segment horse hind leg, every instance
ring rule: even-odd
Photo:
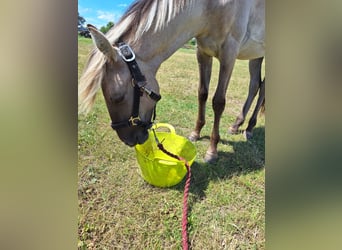
[[[253,134],[252,131],[255,126],[257,122],[257,116],[260,110],[263,106],[265,102],[265,78],[260,84],[259,94],[257,102],[253,113],[249,121],[248,126],[245,131],[244,134],[244,135],[247,140],[251,139]]]
[[[199,67],[199,76],[198,101],[198,114],[196,123],[195,128],[190,135],[189,138],[191,141],[195,141],[199,139],[201,130],[205,124],[205,110],[206,104],[208,97],[208,91],[212,68],[212,57],[208,56],[203,53],[198,49],[197,52],[197,59]]]
[[[263,58],[264,57],[261,58],[253,59],[249,61],[249,69],[250,77],[249,90],[247,98],[244,104],[241,112],[237,117],[235,123],[228,128],[228,133],[232,134],[236,134],[239,133],[239,128],[244,122],[247,114],[256,95],[259,89],[259,87],[261,80],[261,69]]]

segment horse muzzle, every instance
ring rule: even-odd
[[[116,131],[121,141],[122,141],[127,145],[131,147],[132,147],[138,144],[143,144],[148,138],[149,134],[147,128],[139,127],[126,127],[128,128],[117,129]]]

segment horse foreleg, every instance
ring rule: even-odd
[[[238,115],[234,124],[228,128],[228,132],[231,134],[236,134],[239,132],[239,128],[244,122],[247,114],[256,95],[259,89],[259,87],[261,80],[261,69],[263,58],[264,57],[255,59],[249,61],[249,67],[250,79],[248,96],[243,106],[241,113]]]
[[[218,157],[217,149],[217,145],[220,140],[219,127],[220,120],[225,107],[226,100],[225,99],[225,95],[217,94],[220,92],[216,91],[215,95],[212,102],[212,106],[214,111],[214,123],[210,139],[210,144],[205,156],[205,162],[211,162],[215,161]]]
[[[234,49],[233,44],[229,44],[229,48],[223,52],[223,54],[220,58],[220,64],[219,79],[212,103],[212,105],[214,112],[214,123],[210,139],[210,144],[208,149],[206,153],[205,160],[206,162],[210,162],[215,161],[218,157],[217,149],[217,145],[220,139],[219,128],[220,120],[225,107],[226,99],[226,93],[229,82],[232,72],[235,61],[236,55],[237,50],[231,50]]]
[[[255,126],[257,122],[257,116],[262,105],[265,99],[265,78],[260,84],[259,96],[258,97],[257,103],[255,107],[254,111],[250,120],[247,128],[244,134],[247,140],[252,138],[252,131]]]
[[[191,141],[195,141],[199,139],[201,130],[205,124],[205,110],[206,104],[208,97],[208,89],[211,75],[212,65],[212,57],[206,55],[200,51],[198,49],[197,54],[197,59],[199,67],[199,76],[198,101],[198,114],[195,128],[190,135],[189,138]]]

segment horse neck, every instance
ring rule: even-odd
[[[151,69],[157,71],[160,65],[188,41],[192,38],[199,34],[203,26],[200,16],[202,12],[198,11],[197,14],[190,15],[185,12],[177,16],[177,18],[171,21],[167,24],[160,30],[156,32],[152,31],[148,31],[142,35],[141,39],[135,44],[133,48],[136,53],[137,57],[144,62],[148,64]]]

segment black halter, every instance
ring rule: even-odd
[[[152,121],[147,122],[140,119],[139,115],[140,97],[145,93],[152,99],[157,102],[161,99],[161,96],[153,91],[145,87],[146,83],[147,84],[145,76],[141,73],[140,69],[135,59],[135,55],[130,46],[122,42],[118,42],[118,52],[121,57],[127,64],[133,79],[134,94],[133,98],[133,107],[131,116],[128,120],[114,123],[112,121],[111,126],[114,130],[119,128],[128,127],[139,126],[147,129],[152,126]],[[154,107],[153,120],[155,119],[155,109]]]

